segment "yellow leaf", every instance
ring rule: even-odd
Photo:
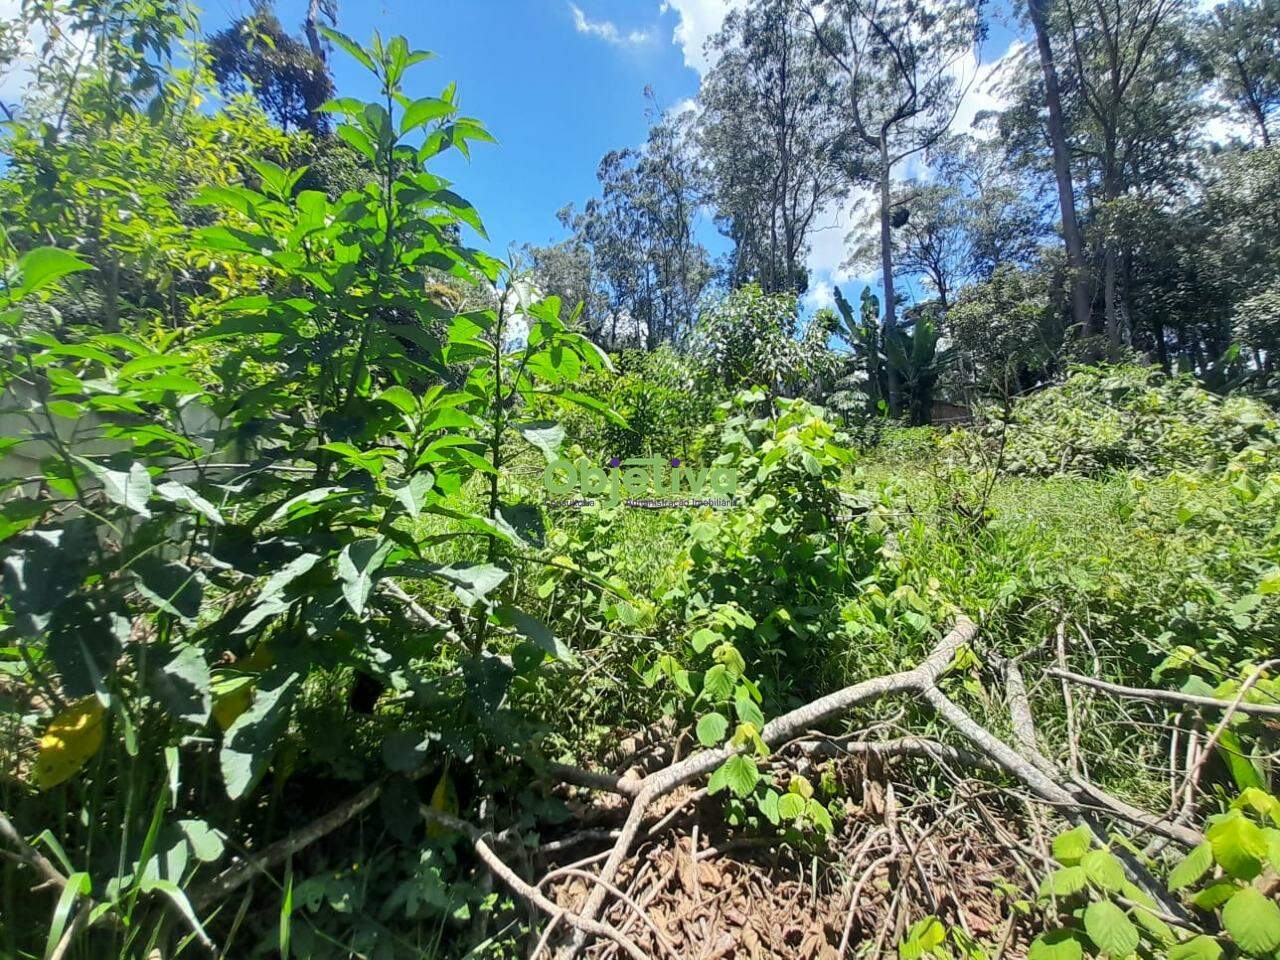
[[[40,741],[40,748],[35,770],[35,782],[40,789],[46,790],[69,779],[100,749],[103,739],[102,721],[105,710],[96,698],[91,696],[77,702],[53,718]]]
[[[248,709],[252,702],[254,690],[252,678],[243,677],[227,684],[220,692],[215,681],[212,711],[213,717],[220,728],[225,731],[234,723],[236,719]]]
[[[446,770],[442,775],[432,793],[429,806],[432,810],[450,816],[456,816],[459,808],[458,798],[456,789]],[[449,829],[436,822],[428,822],[426,829],[427,835],[431,837],[439,837],[450,833]]]

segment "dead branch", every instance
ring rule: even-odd
[[[258,873],[264,873],[296,853],[342,826],[377,801],[384,789],[384,781],[379,781],[370,785],[335,808],[299,830],[264,848],[261,852],[234,862],[206,884],[191,893],[190,900],[197,910],[206,908],[241,886]]]
[[[1047,675],[1131,699],[1171,702],[1183,706],[1197,706],[1238,712],[1257,716],[1280,717],[1280,705],[1259,704],[1227,701],[1209,697],[1169,690],[1150,688],[1136,688],[1107,682],[1059,668],[1049,667],[1044,671]]]

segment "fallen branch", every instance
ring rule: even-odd
[[[208,907],[246,883],[257,873],[266,873],[270,869],[343,825],[377,801],[384,788],[384,781],[379,781],[370,785],[335,808],[299,830],[264,848],[261,852],[236,861],[207,883],[191,893],[189,899],[197,910]]]
[[[1047,675],[1131,699],[1168,702],[1186,706],[1193,706],[1227,710],[1257,716],[1280,717],[1280,705],[1272,705],[1226,701],[1215,698],[1163,689],[1129,687],[1100,680],[1059,668],[1050,667],[1044,671]]]
[[[955,626],[937,645],[921,664],[912,669],[856,683],[773,719],[765,725],[760,737],[767,746],[774,747],[796,738],[801,733],[847,711],[853,707],[892,694],[906,692],[921,693],[935,688],[936,681],[949,667],[961,646],[970,642],[977,634],[977,624],[965,617],[958,617]],[[737,752],[738,748],[727,746],[701,751],[645,778],[614,846],[600,873],[601,880],[612,882],[634,841],[648,805],[656,799],[683,784],[711,772]],[[589,896],[582,912],[583,919],[595,920],[607,894],[603,887],[597,887]],[[571,957],[585,944],[584,927],[579,925],[570,952]]]

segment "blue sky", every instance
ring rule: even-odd
[[[500,144],[477,146],[470,163],[451,160],[437,170],[457,181],[459,191],[477,206],[489,230],[488,251],[504,257],[510,244],[544,243],[564,236],[554,216],[566,202],[581,203],[596,192],[595,170],[609,150],[642,144],[648,130],[646,88],[651,88],[660,110],[673,109],[696,96],[701,72],[707,68],[701,41],[716,29],[733,0],[379,0],[358,3],[340,0],[339,29],[363,41],[377,28],[385,36],[403,33],[413,46],[434,51],[438,59],[418,67],[410,82],[410,94],[431,95],[456,80],[464,112],[485,122]],[[811,272],[810,307],[829,304],[833,282],[858,287],[877,280],[842,267],[853,198],[824,212],[809,261]],[[1003,0],[987,10],[992,22],[978,77],[959,125],[966,125],[975,111],[998,103],[987,76],[1016,38]],[[347,55],[335,50],[333,65],[338,89],[348,95],[372,95],[372,86]],[[250,10],[249,0],[206,0],[203,25],[210,33]],[[277,0],[277,11],[286,27],[297,30],[305,12],[305,0]],[[726,246],[706,217],[698,236],[717,254]]]

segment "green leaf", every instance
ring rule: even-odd
[[[1125,882],[1125,875],[1121,863],[1107,850],[1095,850],[1085,855],[1081,862],[1090,881],[1102,890],[1110,892],[1120,891]]]
[[[1251,880],[1260,873],[1263,860],[1267,857],[1268,849],[1267,840],[1261,829],[1237,809],[1219,818],[1206,832],[1206,836],[1212,847],[1215,860],[1232,876],[1245,881]]]
[[[429,471],[424,470],[413,474],[404,485],[396,489],[393,494],[398,501],[403,504],[412,519],[417,520],[421,514],[421,508],[434,484],[434,475]]]
[[[1221,946],[1215,938],[1205,935],[1198,935],[1183,943],[1177,944],[1169,947],[1166,960],[1220,960],[1223,951]]]
[[[1215,910],[1230,898],[1240,887],[1238,883],[1228,880],[1219,880],[1206,887],[1190,898],[1193,905],[1199,909],[1207,911]]]
[[[433,741],[432,736],[408,729],[397,729],[389,732],[384,736],[381,747],[383,761],[390,770],[401,773],[407,773],[418,769],[424,764]]]
[[[505,604],[498,609],[497,616],[502,624],[513,627],[516,631],[544,652],[564,662],[572,664],[577,662],[572,652],[553,632],[543,621],[511,605]]]
[[[703,653],[711,645],[720,643],[724,639],[722,634],[707,628],[701,628],[696,630],[690,639],[690,644],[696,653]]]
[[[704,747],[713,747],[722,742],[728,729],[728,720],[718,712],[712,712],[701,717],[696,726],[696,734],[699,741]]]
[[[185,505],[203,516],[215,525],[223,525],[224,521],[220,513],[214,505],[187,486],[179,482],[170,480],[163,483],[155,488],[155,492],[163,498],[171,502]]]
[[[189,622],[194,621],[199,614],[203,593],[203,585],[197,572],[177,561],[163,561],[151,554],[137,559],[129,569],[135,577],[138,591],[159,609]]]
[[[221,832],[209,826],[206,821],[195,819],[178,820],[178,827],[184,835],[194,856],[202,862],[211,863],[221,858],[224,852],[224,841]]]
[[[1173,930],[1148,906],[1135,906],[1131,911],[1133,918],[1155,939],[1166,946],[1177,941],[1177,937]]]
[[[87,470],[101,482],[104,493],[109,500],[147,518],[151,516],[147,507],[152,491],[151,475],[141,463],[134,462],[127,472],[110,469],[85,458],[76,456],[76,460],[85,466]]]
[[[513,424],[513,428],[529,443],[541,452],[549,464],[559,458],[560,450],[565,438],[565,430],[561,425],[550,421],[534,421]]]
[[[1052,854],[1059,863],[1065,866],[1072,866],[1078,864],[1093,845],[1093,834],[1086,826],[1082,825],[1060,834],[1052,841]]]
[[[431,568],[431,575],[445,581],[452,586],[456,595],[469,606],[482,601],[508,577],[507,572],[491,563],[467,567],[444,566]]]
[[[706,671],[704,675],[702,692],[704,697],[714,702],[722,702],[728,699],[734,691],[735,683],[727,668],[722,664],[716,664]]]
[[[52,957],[58,944],[63,936],[74,905],[80,897],[89,895],[91,891],[91,878],[87,872],[75,872],[69,876],[55,906],[44,956],[46,960]]]
[[[1073,931],[1062,929],[1045,933],[1035,938],[1029,947],[1027,953],[1027,960],[1083,960],[1083,948],[1077,936]]]
[[[1140,939],[1138,930],[1125,912],[1110,901],[1098,901],[1090,904],[1086,909],[1084,915],[1084,923],[1085,931],[1098,949],[1102,952],[1117,958],[1128,957],[1136,951]]]
[[[912,925],[903,941],[898,947],[899,960],[919,960],[928,954],[932,954],[946,942],[946,928],[936,917],[928,916]]]
[[[248,793],[264,773],[286,727],[292,705],[297,696],[300,683],[299,674],[274,675],[259,685],[252,705],[238,717],[225,734],[219,758],[220,766],[228,796],[234,801]]]
[[[1247,953],[1258,955],[1268,954],[1280,947],[1280,907],[1256,888],[1249,886],[1237,891],[1222,909],[1222,923],[1234,941]]]
[[[448,115],[456,110],[454,105],[448,101],[436,98],[425,98],[414,101],[406,108],[402,117],[399,131],[403,135],[431,121]]]
[[[805,798],[797,794],[788,792],[780,797],[778,807],[779,817],[785,820],[794,820],[804,815],[806,804]]]
[[[826,833],[833,832],[834,826],[830,814],[825,805],[815,798],[811,798],[806,801],[806,814],[816,827]]]
[[[145,876],[141,879],[141,888],[143,893],[159,892],[169,899],[183,916],[192,929],[199,931],[202,935],[207,936],[186,895],[173,881]]]
[[[343,595],[356,616],[362,616],[377,573],[394,545],[391,541],[380,538],[360,538],[347,544],[340,553],[337,563],[337,572],[342,582]]]
[[[759,707],[744,690],[739,690],[735,696],[734,701],[735,712],[741,722],[751,724],[758,730],[763,730],[765,723],[763,714]]]
[[[1084,867],[1080,865],[1057,868],[1046,877],[1042,890],[1044,894],[1049,892],[1059,897],[1067,897],[1078,893],[1086,888],[1088,883],[1088,878]]]
[[[757,766],[751,758],[741,754],[736,754],[725,761],[712,775],[708,783],[708,793],[713,794],[726,786],[737,796],[743,798],[751,794],[760,778]]]
[[[1266,789],[1268,784],[1246,750],[1240,738],[1234,730],[1226,729],[1220,732],[1216,750],[1226,763],[1238,788],[1244,790],[1249,788]]]
[[[75,272],[93,269],[92,265],[84,261],[74,253],[60,248],[46,246],[33,249],[19,259],[18,266],[21,276],[21,283],[14,292],[18,298],[32,294],[55,282],[62,277]]]
[[[157,696],[171,716],[196,724],[204,724],[208,720],[212,705],[210,672],[201,650],[193,645],[183,644],[176,647],[169,655],[153,665],[148,663],[149,681]],[[154,650],[150,656],[157,656]]]
[[[1168,891],[1175,892],[1197,882],[1213,867],[1213,847],[1208,841],[1198,844],[1170,873],[1168,879]]]

